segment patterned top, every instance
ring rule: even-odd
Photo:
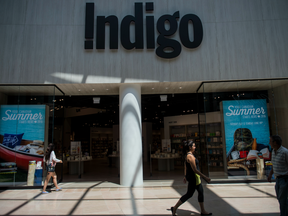
[[[275,150],[272,151],[272,157],[273,171],[275,176],[278,177],[276,176],[288,175],[288,149],[284,147],[281,145],[279,149],[278,149],[275,154]]]

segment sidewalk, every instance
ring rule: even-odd
[[[186,193],[186,185],[182,183],[176,183],[172,180],[152,180],[150,181],[144,181],[144,185],[140,187],[127,188],[111,182],[77,182],[61,183],[60,186],[64,189],[60,192],[56,192],[53,188],[50,194],[41,194],[40,189],[32,189],[10,190],[0,191],[0,215],[100,215],[167,215],[171,215],[170,207],[174,205],[182,195]],[[206,210],[217,216],[230,216],[246,215],[265,216],[279,215],[279,206],[275,196],[274,183],[252,183],[250,184],[204,184],[205,200],[205,204]],[[200,209],[197,200],[197,190],[193,197],[181,206],[176,213],[179,215],[200,215],[199,211]]]

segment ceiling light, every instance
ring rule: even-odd
[[[99,104],[100,102],[100,97],[93,97],[93,103],[96,104],[96,103]]]
[[[182,87],[179,87],[179,89],[182,89]]]
[[[154,90],[154,88],[151,89]]]
[[[107,92],[109,89],[106,89]]]
[[[160,100],[163,101],[167,101],[167,95],[160,95]]]
[[[78,89],[79,93],[81,90],[82,89]]]
[[[168,89],[168,87],[165,88]]]
[[[95,89],[92,89],[92,91],[95,91]]]

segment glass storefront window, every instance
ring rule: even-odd
[[[282,136],[284,147],[287,142],[287,117],[288,104],[285,95],[288,89],[288,80],[252,80],[250,81],[212,82],[202,84],[198,91],[199,94],[203,94],[204,108],[204,112],[199,114],[199,122],[200,132],[203,142],[202,146],[206,151],[206,168],[211,178],[242,179],[257,180],[266,179],[265,170],[265,163],[271,160],[271,148],[269,145],[269,136],[276,134]]]
[[[37,86],[21,85],[0,85],[0,139],[0,186],[8,187],[15,186],[42,186],[43,182],[43,177],[46,173],[43,169],[43,155],[49,142],[54,142],[54,126],[55,110],[59,103],[56,103],[56,97],[63,97],[63,93],[57,89],[54,85]]]

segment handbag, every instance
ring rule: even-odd
[[[52,164],[49,164],[48,167],[48,172],[55,172],[55,166],[52,166]]]
[[[199,175],[195,173],[196,182],[196,186],[200,184],[201,184],[201,180],[200,175]]]

